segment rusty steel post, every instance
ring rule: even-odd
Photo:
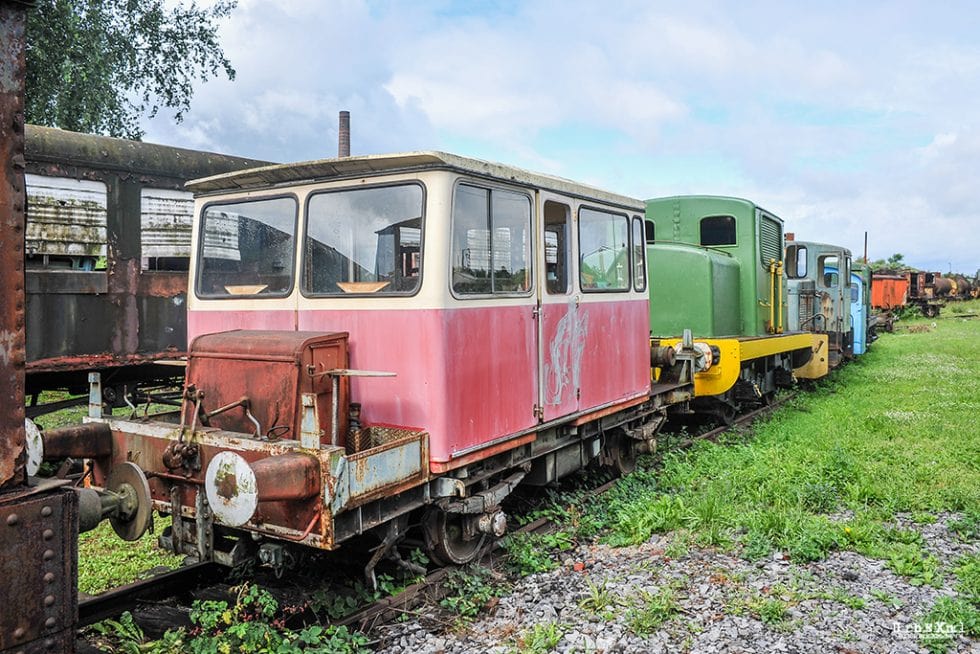
[[[25,300],[24,255],[25,210],[24,153],[24,105],[26,9],[33,2],[0,0],[0,166],[3,172],[0,176],[0,595],[5,603],[0,612],[0,652],[74,652],[77,617],[77,498],[60,480],[47,480],[30,487],[26,485],[24,402],[25,364]]]
[[[0,84],[0,165],[3,171],[0,177],[0,304],[0,415],[0,489],[21,484],[26,478],[23,452],[26,438],[24,425],[25,307],[24,264],[25,196],[24,167],[24,106],[26,7],[29,3],[0,1]]]

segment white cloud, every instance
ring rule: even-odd
[[[911,263],[933,268],[942,260],[964,270],[977,268],[974,207],[980,205],[972,175],[980,166],[979,88],[972,82],[980,71],[980,11],[971,3],[868,2],[855,5],[804,5],[750,0],[736,5],[718,1],[605,3],[535,0],[499,6],[438,0],[404,3],[243,0],[221,34],[225,49],[239,73],[236,82],[215,81],[200,87],[184,126],[173,127],[166,116],[148,123],[150,139],[277,160],[306,159],[335,153],[337,110],[352,110],[353,150],[360,153],[437,148],[463,143],[469,154],[529,166],[641,196],[679,191],[735,194],[752,198],[788,219],[790,229],[815,240],[836,240],[858,250],[866,228],[871,234],[872,257],[902,252]]]

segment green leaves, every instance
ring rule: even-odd
[[[127,0],[123,2],[96,0],[38,0],[36,9],[29,12],[28,24],[26,121],[76,131],[138,139],[143,135],[138,122],[145,113],[152,117],[162,108],[173,109],[178,123],[189,108],[195,81],[204,81],[223,73],[232,81],[236,73],[219,45],[217,35],[218,22],[234,9],[238,0],[220,0],[208,8],[199,8],[193,1],[188,7],[181,1],[176,7],[164,0]]]

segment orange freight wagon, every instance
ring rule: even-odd
[[[873,308],[887,310],[905,306],[907,302],[909,286],[909,279],[903,275],[883,274],[875,273],[872,277],[871,295]]]

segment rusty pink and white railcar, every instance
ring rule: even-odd
[[[431,554],[441,562],[462,562],[474,556],[487,533],[501,534],[506,524],[498,504],[520,482],[545,484],[598,458],[626,468],[636,451],[651,444],[667,406],[691,397],[689,360],[652,387],[642,202],[562,179],[440,152],[347,158],[265,167],[190,182],[197,198],[188,307],[189,362],[180,426],[147,420],[103,418],[113,428],[113,455],[96,466],[101,476],[126,459],[143,468],[155,508],[183,517],[164,538],[175,549],[226,562],[266,537],[258,552],[263,561],[281,565],[285,540],[330,550],[346,538],[376,528],[389,550],[413,516],[420,515]],[[252,531],[252,539],[223,538],[244,531]]]

